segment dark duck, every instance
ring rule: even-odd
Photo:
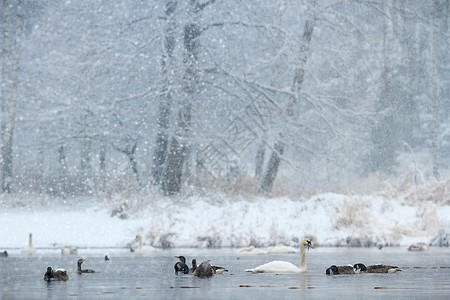
[[[200,264],[193,273],[192,275],[197,276],[195,277],[206,278],[213,277],[213,276],[215,273],[215,271],[211,265],[210,266],[209,260],[207,261],[205,261]]]
[[[192,275],[197,268],[197,264],[196,259],[192,259],[192,268],[190,268],[188,274],[191,274]]]
[[[46,281],[65,281],[69,280],[69,277],[66,270],[62,269],[58,269],[54,270],[50,267],[48,267],[43,279]]]
[[[184,256],[174,256],[180,260],[181,261],[177,262],[174,266],[176,276],[180,272],[183,274],[188,274],[189,272],[189,268],[186,263],[186,260]]]
[[[350,274],[355,274],[355,270],[353,266],[340,266],[332,265],[332,266],[326,269],[326,274],[329,275]]]
[[[8,253],[6,250],[2,252],[0,252],[0,257],[8,257]]]
[[[398,271],[402,271],[397,267],[399,266],[385,265],[370,265],[366,267],[364,264],[360,263],[354,265],[355,270],[360,270],[360,273],[394,273]]]
[[[81,267],[82,263],[86,260],[84,259],[79,259],[77,262],[77,272],[78,274],[87,273],[95,273],[95,271],[90,269],[84,269],[84,271]]]

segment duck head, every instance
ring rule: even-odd
[[[340,274],[337,266],[336,265],[332,265],[332,266],[326,269],[326,274],[329,275],[335,275]]]
[[[77,261],[77,265],[80,266],[81,266],[81,264],[86,260],[84,259],[80,259]]]
[[[50,281],[53,276],[52,268],[50,267],[48,267],[47,270],[46,274],[47,278],[47,281]]]
[[[186,263],[186,258],[183,256],[174,256],[177,258],[184,264]]]
[[[354,265],[354,267],[355,271],[359,270],[363,272],[366,271],[367,271],[367,269],[365,265],[361,263],[358,263]]]

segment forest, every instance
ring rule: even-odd
[[[1,182],[3,195],[43,195],[62,199],[85,196],[106,200],[117,195],[154,195],[158,197],[214,193],[301,197],[322,193],[370,193],[388,184],[400,189],[433,181],[449,182],[450,167],[449,0],[365,0],[353,1],[325,0],[280,1],[264,0],[221,0],[79,1],[1,0]]]

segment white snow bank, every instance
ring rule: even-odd
[[[26,246],[29,232],[33,232],[33,246],[37,248],[58,247],[65,245],[77,247],[124,247],[135,239],[136,233],[143,233],[144,243],[159,247],[163,245],[175,247],[241,247],[253,244],[257,246],[267,246],[282,242],[287,245],[296,246],[299,238],[306,236],[313,237],[315,244],[326,246],[375,246],[379,245],[406,246],[414,242],[428,242],[440,232],[450,233],[450,206],[427,201],[417,202],[413,206],[401,200],[382,197],[330,194],[322,194],[303,201],[295,201],[285,198],[259,198],[255,200],[229,201],[214,204],[211,199],[193,198],[176,203],[166,199],[157,200],[148,208],[135,213],[128,220],[111,216],[111,210],[96,207],[79,205],[68,207],[60,206],[56,208],[45,206],[30,208],[3,208],[0,214],[0,249]]]

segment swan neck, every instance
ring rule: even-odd
[[[138,248],[141,249],[142,249],[143,244],[142,239],[143,238],[139,238],[139,244]]]
[[[304,245],[300,245],[300,269],[306,269],[306,254]]]
[[[29,238],[29,244],[28,242],[29,248],[32,248],[32,236],[30,233]]]

